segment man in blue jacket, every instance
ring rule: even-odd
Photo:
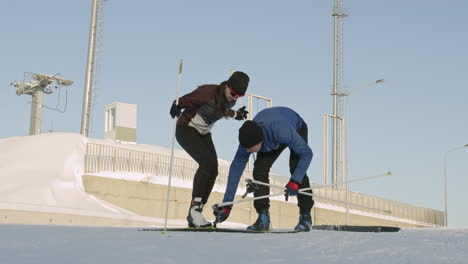
[[[300,214],[299,221],[294,230],[309,231],[312,224],[310,212],[314,202],[311,196],[298,193],[299,189],[310,187],[309,179],[306,173],[312,159],[313,153],[307,142],[308,127],[305,121],[292,109],[285,107],[273,107],[262,110],[254,117],[253,121],[246,121],[239,130],[239,146],[229,171],[228,182],[223,202],[229,202],[233,201],[241,177],[251,153],[258,152],[253,171],[253,178],[258,181],[269,183],[269,173],[272,165],[286,147],[290,148],[290,159],[289,163],[291,175],[290,181],[285,187],[285,197],[297,195]],[[259,216],[255,223],[246,229],[254,231],[268,231],[270,227],[270,220],[269,211],[270,203],[269,198],[254,200],[254,206]],[[218,223],[225,221],[228,217],[232,208],[232,205],[217,208],[214,212]],[[268,195],[271,189],[267,186],[259,185],[253,197]]]

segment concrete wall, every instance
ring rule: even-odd
[[[46,225],[69,225],[92,226],[131,226],[135,227],[142,226],[150,226],[155,224],[149,221],[143,221],[128,219],[122,219],[107,217],[102,217],[58,213],[12,210],[0,210],[0,223],[7,224],[23,224]]]
[[[163,185],[101,177],[89,175],[85,175],[82,180],[86,192],[99,198],[143,217],[135,217],[135,219],[109,217],[103,216],[92,216],[58,213],[12,210],[0,210],[0,223],[31,224],[42,224],[108,226],[147,226],[162,225],[162,222],[156,223],[152,218],[165,218],[167,186]],[[298,222],[298,208],[295,203],[272,200],[270,209],[272,228],[293,228]],[[191,197],[191,189],[186,188],[172,187],[171,192],[168,219],[180,219],[184,225]],[[323,206],[314,206],[312,213],[314,225],[329,224],[346,224],[346,217],[344,212],[324,209]],[[374,225],[408,227],[417,227],[421,224],[387,220],[354,214],[349,214],[349,225]],[[250,225],[256,220],[257,216],[252,202],[236,204],[228,221]],[[205,217],[209,220],[215,220],[210,206],[223,200],[223,193],[213,192],[204,211]]]
[[[87,175],[83,177],[83,182],[86,192],[106,201],[143,216],[163,218],[165,215],[166,204],[167,186],[148,183],[114,179]],[[298,223],[298,209],[297,204],[272,200],[270,210],[272,224],[274,228],[292,228]],[[191,198],[191,189],[184,188],[172,187],[171,192],[168,218],[173,219],[186,219],[188,209]],[[313,221],[315,225],[328,224],[346,224],[346,218],[345,213],[337,211],[314,207],[313,212]],[[377,225],[407,227],[416,227],[421,225],[413,223],[408,223],[388,220],[353,214],[349,214],[349,224],[354,225]],[[252,202],[238,203],[232,211],[229,221],[247,224],[251,224],[256,220],[257,216]],[[209,220],[214,220],[210,206],[223,200],[223,193],[213,192],[204,211],[205,217]]]

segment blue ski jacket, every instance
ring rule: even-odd
[[[282,145],[288,146],[293,152],[299,156],[299,160],[296,168],[291,177],[292,180],[301,183],[304,176],[309,166],[313,156],[312,150],[301,136],[297,132],[302,126],[303,120],[296,112],[289,108],[285,107],[273,107],[262,110],[254,117],[253,121],[257,123],[263,130],[264,136],[263,145],[259,152],[269,152],[278,148]],[[251,153],[248,153],[245,148],[239,145],[233,161],[232,161],[229,172],[228,181],[224,197],[223,202],[229,202],[233,201],[241,177]]]

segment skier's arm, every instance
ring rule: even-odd
[[[233,201],[237,190],[240,179],[247,163],[250,155],[245,149],[245,148],[240,145],[239,146],[233,161],[232,162],[229,171],[228,181],[224,197],[223,202],[229,202]]]
[[[233,118],[235,118],[236,114],[236,112],[234,110],[230,109],[229,108],[227,116]]]
[[[292,174],[291,179],[298,183],[301,183],[303,178],[305,175],[313,157],[313,153],[311,149],[308,145],[306,141],[298,134],[296,130],[291,127],[287,129],[282,129],[278,139],[281,144],[286,144],[295,154],[299,156],[299,160],[297,164],[296,168]]]
[[[209,87],[205,86],[201,86],[196,89],[190,93],[187,94],[179,98],[179,102],[178,106],[183,109],[188,108],[194,108],[201,105],[206,103],[210,100],[212,99],[212,91],[210,91]]]

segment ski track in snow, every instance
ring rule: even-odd
[[[383,264],[398,263],[424,264],[433,263],[468,263],[468,229],[459,228],[455,229],[404,229],[397,233],[368,233],[325,231],[312,231],[307,233],[285,234],[250,234],[228,233],[170,232],[166,234],[156,231],[139,231],[135,228],[71,227],[59,226],[7,225],[0,225],[0,263],[119,263],[263,263],[379,263]]]

